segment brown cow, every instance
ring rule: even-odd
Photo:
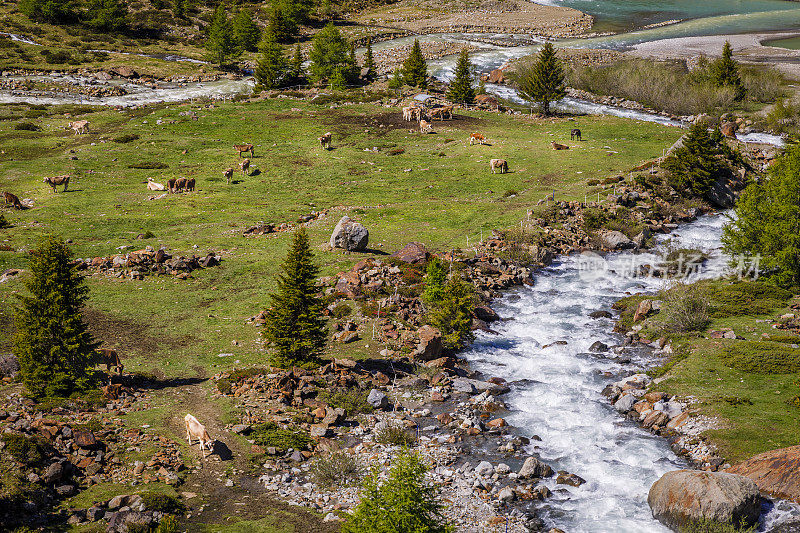
[[[420,128],[420,133],[432,133],[433,131],[432,124],[425,120],[420,120],[419,124]]]
[[[323,148],[323,149],[330,150],[331,146],[332,137],[332,133],[331,132],[327,132],[321,136],[318,140]]]
[[[241,144],[239,145],[233,145],[234,149],[239,153],[239,157],[242,157],[242,154],[249,152],[251,155],[251,157],[254,157],[254,145],[250,144]]]
[[[476,142],[482,145],[486,143],[486,138],[481,134],[477,133],[473,133],[470,135],[469,144],[473,146]]]
[[[571,134],[571,140],[575,140],[576,139],[579,141],[583,140],[582,139],[582,134],[580,129],[577,128],[571,129],[570,136]]]
[[[50,185],[54,193],[57,193],[57,186],[62,185],[62,183],[64,187],[63,191],[66,192],[70,178],[70,175],[60,175],[62,176],[47,177],[43,178],[43,183]]]
[[[241,170],[244,175],[249,175],[250,159],[248,158],[242,161],[239,166]]]
[[[188,178],[186,182],[186,190],[188,191],[192,191],[192,193],[195,189],[195,178]]]
[[[560,144],[555,142],[556,141],[551,141],[551,145],[554,150],[567,150],[571,148],[569,146]]]
[[[234,172],[234,168],[228,168],[223,171],[223,175],[226,179],[226,183],[229,184]]]
[[[5,205],[10,205],[17,209],[22,210],[24,207],[19,198],[15,195],[9,192],[4,192],[3,195]]]
[[[123,373],[124,367],[116,350],[104,348],[95,349],[95,364],[103,364],[106,366],[106,370],[109,376],[109,383],[111,383],[111,368],[115,367],[120,377]]]
[[[179,192],[183,192],[187,185],[187,178],[183,177],[179,178],[175,181],[175,189]]]
[[[175,187],[176,183],[176,179],[172,178],[167,181],[167,188],[170,193],[176,193],[176,189]]]
[[[508,172],[508,165],[506,160],[502,159],[490,159],[490,170],[493,175],[495,170],[499,170],[500,175]]]
[[[88,129],[89,121],[85,120],[70,122],[69,126],[75,133],[77,135],[88,133]]]

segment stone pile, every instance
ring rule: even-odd
[[[179,279],[188,279],[191,272],[198,269],[214,267],[220,264],[221,258],[213,252],[209,252],[206,256],[200,257],[193,255],[189,257],[173,255],[164,248],[157,250],[150,246],[146,248],[124,254],[75,260],[74,265],[79,269],[89,269],[116,277],[140,280],[149,275],[171,275]]]

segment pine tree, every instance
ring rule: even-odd
[[[285,16],[283,11],[280,5],[276,5],[272,11],[267,31],[272,33],[275,37],[277,41],[283,43],[291,41],[296,33],[297,29]]]
[[[750,183],[738,201],[735,209],[736,215],[724,228],[722,241],[726,252],[731,255],[761,256],[759,268],[767,275],[769,280],[779,285],[789,288],[800,286],[800,144],[789,145],[785,152],[770,169],[768,179]]]
[[[18,7],[20,11],[32,20],[54,24],[63,24],[75,20],[76,14],[74,7],[71,2],[67,2],[60,0],[19,0]]]
[[[215,10],[205,47],[208,52],[208,58],[213,62],[221,66],[225,64],[226,60],[235,58],[241,53],[234,38],[229,19],[228,19],[224,3],[220,3]]]
[[[427,306],[432,307],[436,305],[444,299],[445,295],[445,286],[447,282],[448,268],[446,264],[435,256],[428,262],[426,269],[425,284],[425,288],[421,296],[423,301]]]
[[[301,49],[299,43],[296,46],[294,55],[291,61],[290,68],[290,75],[293,83],[298,84],[302,81],[305,75],[303,67],[303,58]]]
[[[402,87],[404,83],[401,70],[399,69],[395,69],[388,83],[389,89],[399,91]]]
[[[720,156],[730,155],[720,133],[710,133],[706,127],[696,123],[684,138],[681,146],[665,159],[663,167],[668,173],[668,182],[676,191],[687,197],[705,198],[709,193],[715,181],[729,171],[729,167]]]
[[[349,44],[333,24],[329,23],[319,32],[314,37],[310,54],[310,72],[313,79],[317,82],[328,80],[338,71],[342,73],[351,72],[353,67],[349,55]]]
[[[367,70],[367,79],[370,80],[374,79],[375,75],[375,65],[373,53],[371,46],[371,39],[367,38],[366,49],[363,67]]]
[[[271,32],[266,32],[262,41],[259,46],[260,55],[257,64],[254,75],[256,79],[256,91],[273,89],[281,86],[282,82],[286,79],[289,67],[288,62],[283,53],[283,50]]]
[[[86,14],[87,24],[97,30],[106,32],[119,31],[123,29],[127,26],[127,16],[128,12],[127,3],[121,0],[90,0],[87,6]]]
[[[37,248],[30,253],[31,279],[24,283],[30,294],[18,296],[20,302],[15,317],[17,331],[14,340],[14,351],[20,362],[20,375],[23,382],[34,397],[66,397],[73,393],[88,389],[91,385],[89,369],[93,364],[95,344],[82,319],[82,309],[89,293],[83,277],[71,265],[71,254],[65,243],[53,236],[46,236],[40,240]]]
[[[347,81],[353,83],[357,81],[360,73],[360,71],[356,57],[355,49],[355,45],[352,43],[350,43],[349,57],[350,69],[346,74]]]
[[[239,50],[246,51],[257,51],[261,35],[261,31],[253,17],[253,14],[247,9],[240,9],[233,18],[232,27],[233,37],[238,46]]]
[[[518,68],[515,77],[519,93],[524,99],[538,104],[542,112],[546,115],[550,113],[550,105],[552,101],[557,101],[566,96],[564,70],[552,44],[547,42],[539,53],[533,65],[522,65]]]
[[[329,80],[329,88],[332,90],[343,91],[347,89],[347,80],[344,74],[341,69],[337,69],[331,76]]]
[[[472,68],[467,50],[463,50],[459,55],[453,79],[448,88],[447,97],[450,101],[463,104],[470,105],[474,104],[475,91],[472,85]]]
[[[281,268],[282,272],[278,277],[278,291],[271,296],[272,306],[267,312],[265,334],[266,340],[274,344],[277,352],[273,359],[275,365],[284,368],[295,365],[303,365],[317,362],[325,347],[327,335],[322,312],[325,303],[317,294],[319,290],[316,285],[318,270],[313,261],[313,256],[305,229],[301,227],[295,232],[291,248]]]
[[[427,87],[427,66],[420,47],[419,41],[415,39],[411,52],[404,62],[402,69],[403,80],[405,84],[423,89]]]
[[[366,532],[395,533],[450,533],[454,530],[443,514],[443,507],[437,500],[437,489],[425,480],[425,475],[428,470],[417,454],[404,448],[394,460],[387,479],[381,484],[379,469],[373,469],[370,475],[366,478],[362,487],[360,501],[354,512],[341,527],[342,533],[362,533]]]
[[[427,314],[428,321],[441,332],[443,345],[447,349],[455,350],[461,348],[474,340],[474,335],[472,331],[472,313],[475,297],[473,287],[464,281],[458,275],[453,275],[444,286],[441,297],[438,301],[430,303],[430,308]]]
[[[739,74],[737,63],[732,57],[732,48],[728,40],[724,45],[721,57],[712,63],[711,67],[712,81],[719,87],[732,87],[735,92],[735,100],[742,100],[746,94],[745,88]]]

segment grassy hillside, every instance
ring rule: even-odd
[[[436,134],[422,136],[400,120],[400,110],[369,103],[331,108],[327,103],[280,98],[255,102],[207,106],[185,104],[133,110],[30,109],[24,106],[0,107],[0,177],[2,188],[35,202],[33,210],[2,212],[14,226],[0,231],[0,242],[14,250],[0,252],[0,269],[26,266],[25,253],[44,232],[55,232],[69,239],[77,257],[107,256],[128,245],[129,250],[163,246],[183,255],[219,252],[224,260],[221,266],[195,272],[190,280],[154,276],[138,282],[93,274],[88,316],[97,337],[121,349],[130,369],[153,370],[170,375],[195,375],[240,360],[244,364],[264,362],[257,329],[244,321],[263,309],[290,239],[290,233],[245,238],[242,231],[260,221],[293,223],[303,214],[327,208],[328,215],[310,224],[309,230],[325,275],[348,268],[365,255],[329,251],[326,244],[332,228],[344,213],[363,222],[370,229],[370,256],[391,253],[409,241],[420,241],[434,249],[462,248],[496,228],[516,226],[529,208],[555,188],[558,200],[594,198],[600,189],[586,186],[587,180],[616,175],[657,156],[681,134],[674,128],[607,117],[544,120],[482,112],[459,112],[455,120],[435,123]],[[149,176],[161,182],[182,175],[196,178],[198,191],[155,200],[144,184]],[[227,186],[221,172],[238,161],[232,143],[254,142],[256,175],[244,176],[238,171],[232,184]],[[18,280],[0,284],[0,320],[9,325],[14,293],[22,288]],[[69,192],[53,194],[41,177],[67,173],[74,177]],[[566,151],[552,151],[550,140],[568,143],[570,128],[580,127],[586,139]],[[76,136],[64,129],[68,120],[89,119],[91,134]],[[511,172],[504,175],[489,173],[489,158],[507,158]],[[486,134],[491,145],[469,147],[468,135],[475,130]],[[322,151],[316,139],[324,131],[333,131],[333,151]],[[349,354],[375,353],[368,340],[346,346]],[[0,350],[9,350],[11,327],[2,327]],[[16,130],[20,123],[33,123],[40,131]],[[155,236],[144,241],[134,238],[149,231]],[[234,353],[235,358],[217,359],[220,352]],[[130,168],[165,165],[163,169]]]

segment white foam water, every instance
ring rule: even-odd
[[[537,274],[534,286],[516,290],[499,301],[496,308],[500,316],[511,318],[494,326],[500,335],[481,334],[465,356],[473,367],[487,376],[498,376],[514,384],[505,400],[511,409],[507,419],[529,436],[537,435],[543,439],[530,449],[555,468],[575,473],[587,481],[581,487],[573,488],[547,481],[554,495],[541,505],[539,512],[549,527],[558,527],[571,533],[668,532],[666,528],[652,518],[646,499],[650,486],[666,471],[687,467],[686,463],[674,454],[663,438],[654,436],[621,416],[601,394],[602,389],[617,376],[630,374],[647,364],[645,356],[633,357],[632,363],[621,364],[611,359],[611,354],[589,354],[589,346],[599,340],[611,346],[620,343],[622,338],[612,333],[612,322],[607,319],[593,319],[588,316],[592,311],[611,308],[612,303],[627,293],[659,290],[665,283],[657,279],[636,279],[625,275],[641,257],[628,252],[605,257],[607,270],[590,272],[582,267],[582,256],[569,256]],[[669,239],[682,246],[697,248],[713,253],[707,269],[697,273],[696,277],[707,277],[725,267],[726,261],[720,250],[721,229],[727,218],[719,215],[705,217],[674,232]],[[797,507],[781,501],[781,509],[764,517],[773,524],[798,515]],[[557,341],[567,341],[565,345],[545,346]]]

